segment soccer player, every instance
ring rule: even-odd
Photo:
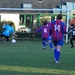
[[[14,31],[14,28],[12,27],[13,25],[13,23],[10,23],[10,25],[5,24],[1,27],[5,29],[4,30],[1,35],[1,38],[4,37],[4,43],[6,43],[6,41],[9,41],[10,36],[13,35],[17,36]]]
[[[50,41],[50,46],[53,51],[54,49],[52,43],[52,36],[51,35],[52,35],[50,31],[50,37],[49,36],[50,40],[49,43]],[[47,24],[47,25],[45,26],[50,27],[51,23],[46,20]],[[48,40],[46,44],[47,46],[48,44]]]
[[[50,37],[50,28],[51,27],[47,26],[47,22],[45,21],[43,25],[44,26],[42,26],[35,31],[33,35],[33,36],[37,33],[41,31],[42,35],[42,41],[43,49],[47,48],[46,47],[46,42],[48,41],[50,47],[53,51],[53,49]]]
[[[74,24],[71,24],[71,28],[67,33],[67,34],[71,33],[72,34],[70,40],[71,48],[75,48],[74,47],[73,41],[75,41],[75,28]]]
[[[51,24],[50,31],[51,29],[52,34],[52,38],[54,45],[55,49],[54,47],[54,61],[55,63],[59,63],[60,54],[61,46],[63,46],[63,43],[64,33],[66,33],[66,27],[65,23],[61,21],[62,17],[62,15],[60,13],[58,16],[57,14],[57,19],[52,21]]]

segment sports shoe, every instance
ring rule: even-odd
[[[61,63],[59,61],[55,61],[56,65],[57,64]]]
[[[6,41],[4,40],[5,45],[6,43]]]
[[[43,47],[43,49],[46,49],[46,47]]]
[[[45,44],[48,45],[48,42]]]
[[[54,64],[56,60],[57,59],[54,59]]]
[[[54,48],[51,49],[54,50]]]
[[[71,46],[71,48],[74,48],[74,46]]]

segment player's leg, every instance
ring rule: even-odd
[[[55,57],[56,59],[55,63],[59,63],[60,55],[60,51],[61,47],[63,44],[63,40],[59,40],[61,41],[57,41],[57,45],[55,51],[54,49],[55,53]]]
[[[70,40],[71,48],[73,48],[74,47],[73,40],[75,40],[75,38],[71,38]]]
[[[56,61],[57,49],[57,41],[53,41],[54,45],[54,63]]]
[[[9,41],[9,36],[4,36],[6,37],[6,41]]]
[[[2,33],[1,36],[0,34],[1,38],[5,37]]]
[[[47,40],[51,49],[54,50],[53,45],[50,38],[51,37],[47,38]]]
[[[4,43],[6,44],[7,41],[9,41],[9,36],[7,36],[5,35]]]
[[[3,42],[6,43],[5,39],[6,39],[4,34],[1,34],[1,38],[5,41]]]
[[[56,57],[56,59],[55,63],[59,63],[60,53],[61,46],[59,45],[57,45]]]
[[[49,44],[47,40],[46,43],[47,46]]]
[[[42,38],[42,41],[43,49],[47,48],[46,47],[46,39],[44,38]]]

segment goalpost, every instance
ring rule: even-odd
[[[0,11],[14,11],[12,12],[19,11],[37,11],[35,12],[39,11],[40,12],[45,11],[49,11],[47,12],[52,11],[61,11],[63,15],[63,11],[66,11],[67,20],[66,25],[66,31],[68,31],[69,24],[68,23],[70,17],[69,16],[69,9],[29,9],[25,8],[27,9],[23,8],[0,8]],[[66,35],[66,43],[68,43],[68,35]]]

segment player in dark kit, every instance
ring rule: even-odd
[[[73,41],[75,41],[75,28],[74,24],[71,24],[71,28],[67,33],[67,34],[71,33],[70,44],[71,44],[71,48],[75,48],[74,47]]]

